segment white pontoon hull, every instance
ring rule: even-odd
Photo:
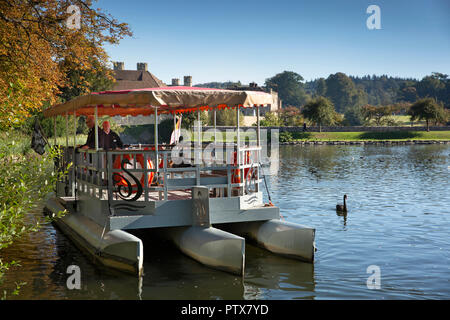
[[[118,230],[104,231],[104,228],[83,215],[75,213],[69,211],[64,217],[55,219],[54,223],[85,253],[96,262],[110,268],[141,276],[143,272],[143,245],[141,240],[133,235],[122,230]],[[46,209],[51,213],[55,214],[66,209],[56,198],[48,198],[46,205]]]
[[[253,241],[258,245],[274,253],[308,262],[314,262],[315,242],[315,229],[300,225],[295,223],[274,219],[266,221],[257,221],[242,223],[234,223],[223,225],[223,229],[246,238]]]

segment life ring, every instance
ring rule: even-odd
[[[161,170],[164,166],[162,157],[160,157],[159,162],[159,167]],[[156,148],[154,147],[148,148],[150,147],[146,147],[142,150],[150,150],[155,151]],[[161,145],[160,147],[159,145],[158,150],[163,151],[164,149]]]
[[[130,169],[134,167],[132,162],[136,161],[136,169],[154,169],[154,165],[151,159],[147,159],[147,165],[145,166],[144,160],[144,156],[141,154],[125,154],[123,155],[117,155],[113,165],[114,169],[121,169],[123,158],[133,165],[131,167],[128,163],[124,163],[124,171],[117,175],[113,179],[115,184],[124,186],[128,187],[130,182],[132,188],[136,188],[137,186],[134,179],[128,174],[126,169]],[[145,183],[145,176],[144,172],[136,172],[132,174],[136,179],[140,181],[141,186],[144,187]],[[155,174],[154,172],[148,172],[148,180],[147,182],[150,186],[154,178]],[[137,192],[133,190],[133,193]],[[129,181],[129,183],[126,182]]]
[[[241,183],[241,180],[240,169],[234,169],[232,173],[232,183]],[[253,169],[254,168],[245,168],[244,171],[244,180],[249,179],[251,176]],[[245,154],[244,165],[250,164],[250,151],[246,151]],[[234,155],[234,163],[233,161],[234,166],[237,166],[237,153],[235,150]]]

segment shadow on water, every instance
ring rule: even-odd
[[[250,244],[246,246],[246,272],[244,285],[245,289],[245,299],[281,299],[288,293],[292,295],[291,299],[310,299],[315,298],[315,289],[314,264],[278,256],[256,246]]]
[[[297,298],[314,298],[314,269],[312,264],[277,256],[267,251],[249,244],[246,245],[245,270],[246,270],[244,278],[209,268],[184,255],[169,242],[148,234],[137,233],[143,239],[145,248],[144,276],[142,294],[142,299],[271,299],[282,298],[282,291],[296,291]],[[160,245],[150,245],[156,242]]]
[[[412,131],[396,131],[392,132],[364,132],[358,135],[359,140],[360,139],[371,140],[376,140],[397,139],[411,139],[418,138],[422,135],[421,134],[420,132]]]
[[[201,264],[180,252],[170,241],[161,238],[156,235],[151,233],[151,230],[136,230],[131,232],[140,238],[144,244],[144,273],[142,291],[142,299],[242,299],[244,291],[242,277],[211,269]]]

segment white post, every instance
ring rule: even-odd
[[[173,116],[173,127],[174,139],[176,136],[176,121],[177,121],[176,117],[176,113],[174,111]]]
[[[156,162],[155,167],[158,172],[159,170],[159,159],[158,140],[158,113],[157,115],[158,108],[156,107],[154,107],[154,142],[155,148]]]
[[[95,149],[97,152],[99,148],[98,139],[98,107],[96,104],[95,109]]]
[[[56,136],[56,130],[57,132],[56,127],[56,116],[52,119],[54,119],[54,145],[55,147],[57,143]]]
[[[259,106],[255,107],[257,108],[257,146],[260,147],[260,110]]]
[[[75,109],[73,113],[74,119],[74,125],[73,140],[73,144],[72,169],[71,167],[72,173],[72,197],[75,197],[76,190],[75,185],[75,181],[76,169],[77,169],[75,165],[76,161],[76,132],[77,124],[76,117],[76,113]]]
[[[68,133],[69,129],[67,128],[69,127],[68,120],[69,122],[68,117],[68,112],[66,112],[65,119],[66,117],[65,121],[66,119],[66,133],[65,131],[66,135],[66,151],[67,153],[68,146],[68,142],[69,138],[68,137]]]
[[[73,146],[75,151],[76,143],[76,131],[77,125],[76,116],[76,112],[75,110],[73,114],[74,116],[74,134],[73,141],[74,145]]]
[[[218,143],[217,142],[216,131],[216,112],[217,108],[214,108],[213,112],[214,118],[214,144]]]
[[[198,108],[197,113],[198,130],[198,144],[201,148],[201,121],[200,112],[200,108]]]
[[[200,166],[202,163],[202,137],[201,133],[202,127],[201,119],[200,108],[198,108],[197,113],[198,136],[197,141],[198,139],[197,146],[196,159],[195,164],[197,165],[196,170],[196,185],[200,187]]]
[[[260,164],[261,160],[260,159],[261,153],[260,146],[261,148],[260,137],[260,108],[261,107],[257,106],[257,145],[258,149],[256,154],[258,163],[257,166],[257,177],[256,175],[257,181],[259,181],[260,175],[260,169],[261,171]],[[259,186],[259,182],[257,182],[256,187],[256,191],[259,192],[260,190]]]
[[[236,109],[237,130],[237,164],[239,171],[240,177],[241,177],[240,181],[242,184],[243,180],[243,171],[242,173],[239,167],[240,167],[240,122],[239,106],[237,106]],[[239,196],[240,194],[240,186],[239,188]]]

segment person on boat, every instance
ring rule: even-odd
[[[88,136],[85,144],[79,147],[83,149],[95,148],[95,120],[94,116],[87,116],[86,120],[86,124],[89,129]],[[99,147],[100,145],[101,137],[103,132],[100,128],[98,128],[99,142]]]
[[[109,121],[104,121],[102,125],[103,129],[103,131],[101,137],[101,142],[99,142],[99,146],[104,149],[106,150],[123,148],[123,143],[120,138],[118,134],[111,130],[110,124]]]

